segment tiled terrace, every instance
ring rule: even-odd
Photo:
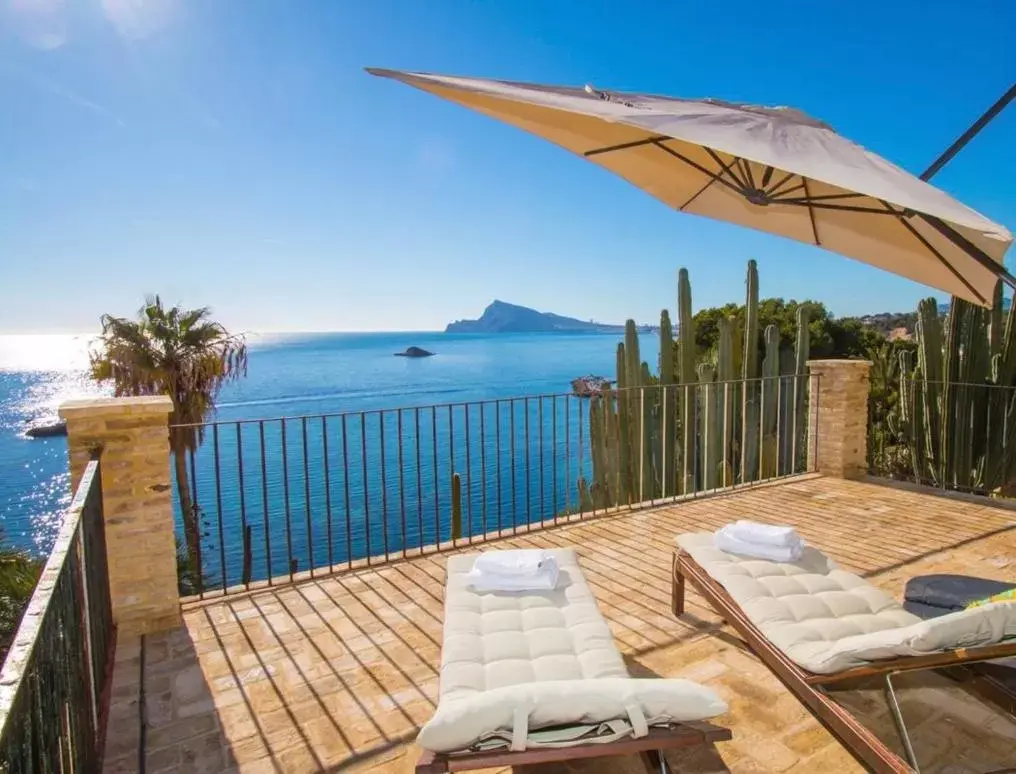
[[[445,555],[432,555],[192,607],[185,612],[186,628],[145,640],[143,685],[139,643],[120,642],[106,754],[106,772],[137,771],[139,766],[139,693],[143,686],[146,722],[143,745],[146,771],[220,772],[411,771],[417,755],[413,737],[432,712],[437,694]],[[672,536],[679,531],[711,529],[744,514],[795,524],[807,539],[898,597],[908,576],[932,572],[961,572],[1005,579],[1016,577],[1016,512],[977,501],[948,498],[874,484],[804,476],[791,481],[650,510],[607,517],[505,539],[501,546],[577,546],[587,575],[634,675],[684,676],[713,686],[730,702],[730,713],[717,721],[733,728],[734,740],[694,754],[670,754],[671,763],[687,772],[853,772],[861,769],[695,595],[689,598],[689,614],[679,622],[669,612],[669,576]],[[903,682],[902,701],[925,771],[985,771],[1016,765],[1016,723],[970,697],[945,678],[923,674]],[[874,687],[842,694],[842,701],[898,748],[880,691]],[[641,772],[638,759],[603,759],[599,762],[539,768],[538,772]]]

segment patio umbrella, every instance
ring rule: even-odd
[[[1001,263],[1012,238],[1009,231],[911,174],[836,133],[831,127],[795,109],[731,103],[713,99],[696,100],[565,87],[372,69],[367,72],[400,81],[534,133],[617,174],[677,210],[723,220],[825,248],[988,307],[998,277],[1016,288],[1016,281]]]

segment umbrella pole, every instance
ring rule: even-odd
[[[1009,104],[1016,96],[1016,83],[998,100],[962,135],[920,175],[920,179],[927,181],[955,156],[958,152]]]
[[[999,263],[993,260],[979,248],[948,224],[936,217],[919,212],[914,214],[926,222],[943,236],[961,249],[981,265],[994,273],[1011,288],[1016,289],[1016,278],[1011,274]]]

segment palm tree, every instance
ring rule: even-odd
[[[247,375],[247,351],[244,335],[231,334],[220,324],[210,319],[210,308],[186,310],[178,306],[165,308],[159,296],[147,298],[136,320],[105,315],[101,317],[102,333],[96,350],[91,353],[91,376],[99,382],[113,382],[115,396],[168,395],[172,400],[173,410],[170,420],[170,445],[174,457],[177,489],[183,517],[188,559],[193,571],[199,550],[200,530],[197,509],[191,501],[185,453],[195,450],[201,444],[204,428],[202,424],[213,410],[216,397],[224,384]]]

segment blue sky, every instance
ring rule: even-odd
[[[838,131],[916,173],[922,170],[1016,79],[1016,4],[1005,0],[854,2],[515,2],[231,0],[0,0],[0,333],[90,331],[101,313],[130,314],[147,292],[191,306],[210,305],[227,325],[249,330],[404,330],[441,328],[450,319],[478,315],[493,297],[582,318],[653,320],[676,303],[676,269],[689,267],[697,309],[742,297],[745,260],[759,259],[762,294],[823,300],[837,314],[911,309],[929,290],[817,249],[672,211],[618,178],[537,138],[361,70],[367,65],[796,106],[832,124]],[[1010,107],[937,177],[935,183],[1011,230],[1016,224],[1016,107]]]

